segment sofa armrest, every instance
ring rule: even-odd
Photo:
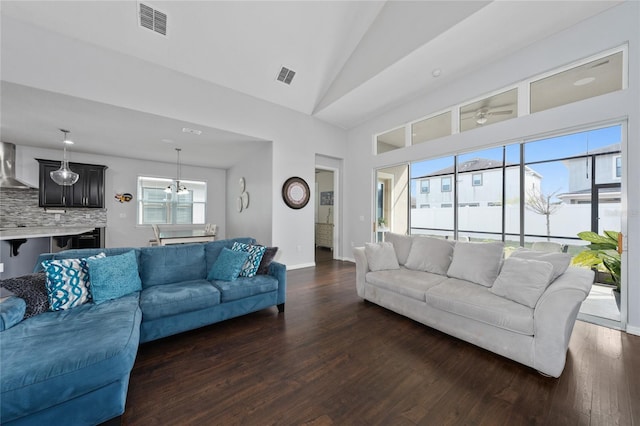
[[[353,250],[354,257],[356,265],[356,287],[358,296],[365,298],[365,281],[367,272],[369,272],[369,268],[366,256],[364,247],[354,247]]]
[[[269,275],[275,277],[278,281],[278,289],[277,304],[280,305],[285,303],[286,297],[286,265],[273,261],[269,267]]]
[[[563,371],[566,359],[566,354],[577,315],[582,303],[589,294],[593,281],[593,272],[587,269],[575,267],[569,267],[565,273],[559,277],[548,287],[539,300],[534,310],[534,364],[536,369],[551,376],[558,377]]]

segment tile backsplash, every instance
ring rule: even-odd
[[[57,215],[53,213],[47,213],[44,208],[38,206],[38,202],[39,194],[38,189],[0,189],[0,227],[33,226],[61,226],[90,225],[96,227],[105,227],[107,223],[107,214],[106,209],[86,208],[61,208],[58,210],[66,210],[66,213],[60,213],[59,220],[56,220]]]

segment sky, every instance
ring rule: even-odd
[[[525,142],[525,163],[558,159],[582,155],[596,149],[621,142],[622,134],[622,125],[614,126],[549,138]],[[568,178],[568,170],[562,162],[531,164],[529,167],[542,175],[542,192],[546,194],[567,192]],[[411,163],[411,179],[429,174],[453,165],[454,157],[450,156],[441,158]],[[493,159],[502,162],[502,147],[498,147],[458,155],[458,164],[476,158]],[[519,163],[519,144],[513,144],[506,147],[507,163]],[[411,194],[415,197],[415,184],[411,184]]]

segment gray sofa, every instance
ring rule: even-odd
[[[387,242],[354,248],[356,267],[356,289],[360,297],[424,324],[483,348],[531,367],[545,375],[559,377],[564,369],[569,342],[580,306],[589,293],[593,280],[593,271],[569,266],[570,255],[562,253],[543,253],[519,248],[505,259],[502,243],[480,243],[458,242],[420,236],[407,236],[387,233]]]

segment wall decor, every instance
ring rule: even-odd
[[[320,195],[320,205],[327,205],[332,206],[334,203],[334,192],[332,191],[327,191],[325,192],[321,192]]]
[[[237,200],[237,209],[239,213],[249,208],[249,194],[246,190],[246,181],[244,177],[241,177],[239,180],[240,195]]]
[[[116,199],[121,203],[128,202],[132,200],[133,199],[133,195],[130,193],[117,193],[115,196]]]
[[[299,177],[292,177],[286,180],[282,188],[282,196],[285,203],[288,206],[293,209],[300,209],[304,207],[308,204],[310,197],[310,192],[309,187],[306,181]]]

